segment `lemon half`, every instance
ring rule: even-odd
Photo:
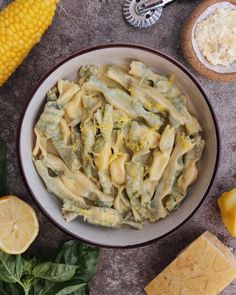
[[[38,234],[39,228],[38,220],[35,212],[33,208],[25,202],[17,197],[13,196],[6,196],[1,198],[0,199],[0,249],[4,252],[10,254],[20,254],[26,251],[31,244],[35,239]]]
[[[219,199],[218,200],[218,204],[221,212],[221,216],[224,224],[232,236],[236,238],[236,188],[228,192],[223,193]]]

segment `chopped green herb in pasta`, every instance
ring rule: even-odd
[[[187,99],[180,91],[176,85],[174,75],[166,76],[155,73],[149,67],[138,61],[132,61],[128,70],[114,65],[103,67],[92,65],[82,66],[79,71],[79,84],[65,80],[59,80],[55,86],[47,93],[44,110],[35,126],[36,143],[33,153],[33,159],[36,169],[43,180],[49,192],[57,196],[62,201],[62,214],[67,222],[82,217],[85,221],[95,225],[114,228],[130,226],[136,229],[142,229],[146,221],[153,222],[166,217],[180,206],[187,194],[187,189],[197,179],[198,171],[197,163],[201,157],[206,143],[201,136],[201,127],[197,119],[188,110]]]

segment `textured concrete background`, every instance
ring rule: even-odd
[[[34,206],[37,212],[40,222],[40,234],[30,250],[34,252],[45,246],[56,247],[62,241],[70,238],[53,226],[40,212],[35,206],[25,188],[21,178],[16,159],[16,149],[17,129],[22,110],[29,100],[29,96],[35,86],[44,73],[68,54],[92,45],[113,42],[131,42],[150,46],[163,51],[186,65],[180,52],[179,37],[180,30],[184,22],[199,1],[190,0],[178,1],[166,8],[159,23],[146,30],[138,30],[129,26],[124,22],[121,11],[123,0],[61,0],[54,22],[43,38],[40,44],[34,48],[27,59],[7,83],[4,87],[0,88],[0,135],[7,142],[8,150],[8,193],[15,194],[21,197]],[[218,176],[212,191],[204,205],[192,219],[180,229],[169,237],[152,245],[132,250],[121,250],[101,249],[101,257],[97,273],[91,285],[92,289],[92,295],[139,295],[144,294],[142,288],[159,272],[176,257],[177,253],[186,246],[206,229],[217,235],[220,239],[236,253],[236,242],[223,227],[216,204],[216,198],[225,190],[231,189],[236,183],[232,176],[236,171],[236,83],[225,83],[213,82],[197,75],[195,71],[190,68],[191,72],[195,75],[209,96],[216,113],[222,133],[222,157]],[[228,295],[236,295],[236,281],[221,294]]]

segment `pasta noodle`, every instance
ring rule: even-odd
[[[59,80],[56,86],[48,91],[44,110],[35,126],[36,143],[33,152],[33,161],[40,176],[43,180],[49,192],[57,196],[62,202],[62,213],[67,223],[81,216],[88,222],[97,225],[114,228],[125,226],[130,226],[137,229],[142,229],[145,221],[153,222],[166,217],[180,206],[187,194],[188,187],[197,179],[198,171],[197,163],[200,159],[204,150],[205,142],[201,135],[201,127],[197,119],[189,112],[187,104],[188,99],[182,94],[174,82],[174,75],[166,76],[154,73],[150,68],[138,61],[132,61],[129,70],[122,69],[117,66],[100,67],[93,65],[82,66],[79,71],[79,84],[65,80]]]

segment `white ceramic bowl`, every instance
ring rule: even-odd
[[[93,244],[110,247],[132,247],[142,245],[158,239],[162,238],[171,233],[186,222],[199,208],[208,194],[215,178],[219,159],[220,146],[219,139],[219,131],[213,110],[203,90],[193,76],[181,65],[176,61],[169,57],[155,50],[137,45],[121,44],[114,44],[95,47],[81,51],[72,55],[56,66],[44,77],[35,90],[22,117],[18,142],[19,160],[25,182],[32,196],[41,209],[51,221],[61,229],[65,231],[72,236]],[[55,196],[48,193],[32,162],[32,152],[35,141],[33,130],[35,124],[39,116],[45,101],[46,92],[56,84],[57,80],[61,78],[74,80],[77,76],[78,69],[83,65],[88,64],[96,64],[100,65],[113,63],[123,64],[132,60],[139,60],[152,67],[154,71],[164,74],[175,74],[178,87],[188,96],[190,110],[199,119],[204,131],[204,137],[207,141],[206,149],[199,164],[199,176],[197,180],[191,187],[185,200],[178,210],[165,219],[151,224],[146,224],[143,230],[135,230],[130,228],[114,229],[93,226],[78,219],[70,223],[66,223],[61,214],[61,203]]]

